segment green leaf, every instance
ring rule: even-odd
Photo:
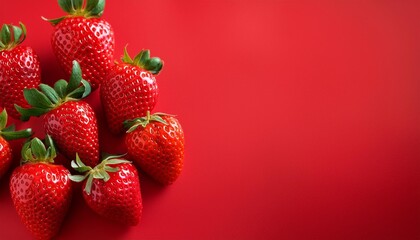
[[[125,46],[124,50],[124,54],[122,60],[125,64],[126,63],[132,64],[133,62],[133,61],[129,55],[127,50],[127,46]]]
[[[73,160],[71,163],[71,167],[77,171],[81,173],[86,172],[91,170],[93,169],[89,166],[86,166],[81,160],[77,152],[76,155],[76,160]]]
[[[93,179],[93,175],[91,174],[90,173],[88,179],[86,183],[85,190],[88,195],[90,195],[92,186]]]
[[[159,73],[163,67],[163,62],[160,58],[156,57],[152,58],[147,61],[146,62],[144,66],[145,69],[149,71],[153,74],[155,75]]]
[[[86,166],[81,160],[77,152],[76,154],[76,162],[77,166],[82,167]]]
[[[78,62],[74,60],[71,74],[69,82],[67,86],[66,93],[70,93],[72,92],[80,86],[82,79],[82,72],[80,68],[80,66]]]
[[[87,0],[86,8],[85,8],[87,12],[91,12],[97,5],[99,1],[100,0]]]
[[[50,99],[53,104],[57,104],[60,100],[60,96],[57,93],[54,88],[53,88],[48,85],[41,83],[39,86],[39,87],[44,94]]]
[[[81,99],[83,95],[85,90],[84,86],[80,86],[82,87],[77,88],[73,91],[72,92],[67,94],[67,97],[70,98],[77,99]]]
[[[2,132],[1,135],[7,140],[14,140],[24,138],[29,138],[32,134],[32,129],[30,128],[22,130],[11,132],[12,131],[6,132]]]
[[[84,91],[81,98],[84,98],[88,96],[91,92],[91,87],[90,83],[83,79],[81,80],[83,81],[81,81],[84,87]]]
[[[24,96],[27,102],[32,106],[38,108],[42,108],[46,109],[54,107],[52,105],[51,99],[50,101],[47,97],[47,96],[36,89],[34,88],[30,88],[32,89],[24,89]]]
[[[19,22],[21,28],[23,33],[23,36],[19,43],[22,43],[26,38],[27,30],[25,25],[21,22]]]
[[[119,164],[126,163],[130,163],[130,161],[123,159],[109,159],[111,160],[107,160],[106,164],[109,165]]]
[[[139,61],[140,64],[143,65],[150,59],[150,50],[149,50],[145,49],[147,50],[142,50],[139,55],[141,54]]]
[[[11,42],[11,36],[9,26],[6,24],[5,23],[2,27],[2,28],[0,32],[1,38],[0,38],[2,42],[6,45]]]
[[[122,158],[123,157],[127,155],[128,154],[113,155],[103,152],[102,155],[102,162],[106,162],[112,159]]]
[[[31,146],[30,146],[32,150],[33,155],[39,160],[41,159],[45,159],[46,155],[46,150],[45,146],[41,140],[37,138],[35,138],[31,140]]]
[[[150,119],[150,121],[156,121],[161,123],[165,125],[168,125],[168,123],[163,119],[159,115],[153,114]]]
[[[71,162],[71,167],[75,169],[79,167],[73,159]]]
[[[101,171],[93,171],[93,178],[98,179],[103,179],[104,177],[104,176]]]
[[[62,9],[63,10],[68,13],[71,13],[72,11],[72,1],[70,0],[58,0],[58,3],[59,5]]]
[[[69,174],[68,176],[70,180],[71,180],[75,182],[81,182],[85,180],[87,176],[88,175],[73,175]]]
[[[105,166],[104,169],[106,172],[118,172],[119,170],[119,168],[117,167],[113,168],[115,167]]]
[[[0,131],[5,132],[11,132],[15,131],[15,125],[13,124],[7,127]]]
[[[74,0],[70,1],[72,2],[72,8],[75,10],[80,10],[82,8],[83,4],[83,0]]]
[[[105,5],[105,0],[99,0],[95,7],[90,11],[89,10],[89,15],[91,16],[95,16],[100,17],[103,13]]]
[[[82,173],[92,170],[93,169],[89,166],[80,166],[82,167],[78,167],[74,168],[76,171]]]
[[[68,84],[65,80],[61,79],[62,80],[58,80],[54,85],[54,88],[56,92],[60,98],[64,98],[66,94],[66,89]]]
[[[103,174],[103,179],[106,183],[110,178],[110,176],[108,172],[104,171]]]
[[[49,22],[54,26],[58,24],[63,20],[67,17],[66,16],[62,16],[64,17],[60,17],[55,19],[48,19],[44,17],[40,17],[45,21],[48,21]]]
[[[136,118],[138,119],[131,120],[127,120],[123,122],[124,127],[129,130],[125,131],[128,133],[132,132],[138,128],[140,126],[145,127],[145,122],[144,118]]]
[[[89,83],[85,80],[82,79],[81,82],[83,84],[70,93],[67,94],[67,97],[75,99],[81,99],[87,96],[91,93],[91,87]]]
[[[50,109],[38,108],[28,108],[30,109],[23,108],[15,104],[15,108],[21,115],[21,120],[23,121],[27,121],[32,116],[40,116],[48,112],[49,110]]]
[[[29,160],[30,156],[29,158],[29,154],[31,155],[31,152],[28,154],[28,150],[31,150],[29,149],[30,143],[30,141],[26,141],[22,147],[21,152],[22,159],[27,160]]]
[[[54,142],[51,136],[47,134],[45,138],[45,142],[47,147],[48,147],[49,155],[51,159],[53,159],[57,156],[56,149]]]
[[[23,32],[22,29],[16,26],[12,26],[13,32],[13,36],[15,44],[19,44],[21,42],[20,39],[22,35]]]
[[[135,56],[134,61],[133,59],[134,64],[139,65],[143,62],[144,62],[144,60],[147,56],[147,51],[141,50],[143,51],[139,51],[141,52]]]
[[[6,128],[8,117],[6,110],[7,109],[3,109],[3,110],[0,114],[0,131],[1,131],[5,128]]]
[[[24,154],[24,158],[22,159],[26,160],[26,162],[32,161],[36,160],[35,159],[32,152],[31,148],[30,148],[26,149],[26,150]]]

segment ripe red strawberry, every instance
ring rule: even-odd
[[[47,136],[46,141],[46,147],[39,138],[35,138],[25,144],[22,150],[22,159],[25,164],[16,168],[12,174],[10,181],[10,190],[13,203],[18,214],[24,224],[36,239],[51,239],[58,233],[61,225],[70,205],[72,192],[71,183],[68,177],[69,171],[61,165],[56,165],[52,164],[56,154],[51,138]]]
[[[182,171],[184,155],[184,135],[180,124],[176,118],[170,115],[159,113],[152,115],[147,111],[147,116],[124,122],[129,129],[125,137],[125,143],[127,148],[129,159],[138,164],[140,168],[154,179],[162,184],[167,185],[173,183],[178,177]]]
[[[150,50],[142,50],[132,61],[125,48],[124,52],[123,63],[116,64],[111,72],[102,84],[100,93],[103,107],[106,114],[108,125],[112,133],[117,134],[124,132],[123,123],[126,120],[133,119],[138,117],[145,116],[147,111],[152,111],[157,101],[158,93],[158,88],[155,77],[163,67],[163,63],[158,57],[150,58]]]
[[[105,4],[105,0],[87,0],[85,4],[83,0],[59,0],[58,2],[61,8],[70,15],[55,19],[49,20],[55,28],[51,40],[53,51],[60,64],[66,73],[70,75],[72,67],[72,61],[77,60],[80,64],[83,70],[83,78],[91,84],[92,89],[96,89],[103,80],[112,65],[114,50],[114,34],[113,30],[108,22],[100,18],[103,13]]]
[[[23,95],[23,89],[37,87],[41,82],[41,71],[38,57],[31,47],[19,45],[24,41],[26,34],[26,28],[21,22],[19,27],[6,24],[2,27],[0,34],[0,107],[4,107],[8,112],[10,116],[16,119],[20,119],[20,115],[14,107],[14,103],[25,107],[29,107],[26,102]]]
[[[12,160],[12,150],[7,140],[12,140],[22,138],[27,138],[31,136],[32,132],[31,128],[19,131],[14,131],[14,126],[12,125],[6,128],[7,122],[7,114],[6,109],[2,109],[4,110],[0,114],[0,179],[7,170],[8,170],[11,164]]]
[[[118,156],[108,156],[98,165],[93,169],[83,164],[78,155],[76,155],[76,161],[72,161],[73,168],[82,173],[86,172],[85,176],[77,175],[70,176],[71,180],[78,182],[84,181],[83,186],[83,196],[88,206],[99,215],[114,222],[118,222],[125,225],[138,225],[142,211],[142,201],[140,189],[140,185],[137,170],[129,161],[120,158],[124,155]]]
[[[69,159],[74,159],[77,151],[83,157],[89,166],[95,166],[99,161],[99,149],[97,120],[94,112],[88,103],[78,100],[87,96],[90,92],[90,86],[88,82],[82,79],[82,74],[78,63],[74,60],[72,74],[68,83],[64,80],[60,80],[55,83],[54,88],[44,84],[38,85],[42,92],[33,88],[24,90],[24,94],[25,98],[32,107],[28,109],[16,106],[17,110],[22,114],[22,120],[27,120],[31,116],[39,116],[44,115],[43,119],[45,132],[53,138],[57,145],[59,150]]]

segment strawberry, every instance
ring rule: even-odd
[[[105,0],[87,0],[85,4],[83,0],[58,0],[59,6],[69,15],[51,20],[43,19],[50,22],[55,28],[51,40],[53,51],[59,63],[67,74],[70,75],[72,68],[72,61],[77,60],[80,64],[83,70],[83,78],[89,82],[94,90],[97,88],[107,74],[112,65],[114,50],[114,34],[113,30],[108,22],[100,18],[103,13],[105,4]]]
[[[12,160],[12,150],[7,140],[12,140],[22,138],[27,138],[32,135],[32,131],[30,128],[28,129],[18,131],[14,131],[14,124],[6,128],[7,122],[7,114],[6,109],[2,109],[4,110],[0,114],[0,179],[7,170],[8,170],[11,164]]]
[[[39,85],[40,91],[34,88],[24,90],[24,95],[31,108],[23,108],[17,105],[16,108],[22,115],[22,120],[27,120],[31,116],[39,116],[43,115],[43,121],[45,132],[53,138],[57,145],[59,150],[69,159],[74,159],[77,151],[83,157],[88,165],[95,166],[99,161],[99,149],[97,119],[93,110],[88,103],[80,100],[88,95],[91,91],[89,83],[82,79],[82,73],[78,63],[74,60],[72,74],[68,83],[64,80],[60,80],[55,83],[54,88],[44,84]]]
[[[135,162],[143,171],[162,184],[168,185],[174,182],[179,176],[183,167],[184,151],[184,135],[180,124],[177,119],[173,116],[161,113],[156,113],[150,116],[150,112],[147,112],[147,116],[131,120],[125,122],[125,126],[129,129],[125,137],[125,142],[127,149],[129,159]]]
[[[116,156],[106,156],[101,163],[94,168],[86,166],[76,154],[76,160],[71,163],[73,168],[82,173],[86,171],[86,175],[76,175],[70,176],[71,180],[78,182],[84,181],[83,186],[83,196],[88,206],[99,215],[109,220],[126,225],[138,225],[142,211],[142,201],[138,174],[136,168],[129,161],[120,158],[124,155]]]
[[[41,82],[41,73],[39,59],[37,55],[31,47],[20,45],[26,37],[26,29],[23,23],[20,23],[20,27],[7,24],[3,25],[0,34],[0,107],[4,107],[8,112],[10,116],[16,119],[20,119],[20,114],[14,109],[14,103],[25,107],[28,107],[22,92],[24,88],[32,88],[38,86]]]
[[[10,181],[10,190],[13,203],[18,214],[23,223],[36,239],[50,239],[57,235],[58,232],[70,205],[72,189],[68,175],[70,174],[68,170],[62,166],[53,164],[56,153],[53,142],[48,135],[45,140],[46,146],[37,138],[35,138],[25,144],[22,149],[22,158],[23,164],[15,169],[12,174]]]
[[[163,63],[158,57],[150,58],[150,50],[143,50],[132,60],[128,54],[126,49],[124,49],[123,63],[117,63],[114,67],[101,86],[101,90],[100,94],[108,125],[112,133],[116,134],[123,133],[123,122],[130,119],[145,116],[147,111],[152,111],[157,101],[158,93],[158,88],[155,77],[163,67]]]

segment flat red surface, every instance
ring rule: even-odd
[[[377,1],[276,1],[272,0],[150,1],[108,0],[104,16],[113,26],[116,36],[116,58],[120,57],[125,44],[132,53],[148,47],[154,56],[160,56],[166,64],[158,78],[160,97],[155,110],[177,114],[185,130],[186,144],[185,168],[179,180],[170,187],[160,187],[146,177],[141,177],[144,208],[141,224],[136,227],[123,227],[109,223],[93,214],[85,205],[79,194],[75,195],[71,211],[64,223],[59,239],[195,239],[420,239],[420,2],[395,0]],[[62,12],[54,0],[36,1],[1,1],[0,23],[25,23],[29,31],[25,44],[32,46],[40,56],[44,82],[51,83],[63,76],[52,53],[50,42],[52,27],[40,19],[41,15],[49,18],[61,16]],[[2,239],[25,239],[30,237],[14,210],[9,194],[7,177],[0,180],[0,235]],[[123,142],[107,133],[97,91],[88,100],[97,111],[100,123],[102,151],[118,152]],[[20,126],[36,125],[37,135],[42,136],[39,118]]]

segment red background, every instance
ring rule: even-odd
[[[420,239],[420,229],[420,2],[395,0],[375,1],[302,1],[248,0],[164,1],[108,0],[103,17],[110,22],[116,33],[116,58],[120,57],[125,44],[133,55],[143,48],[150,48],[152,55],[164,58],[165,66],[158,78],[160,97],[155,110],[177,114],[184,128],[186,137],[186,154],[184,171],[176,183],[168,187],[160,187],[145,176],[141,177],[144,208],[141,224],[136,227],[124,227],[111,224],[93,214],[76,193],[70,214],[64,223],[59,239],[98,237],[105,239]],[[61,16],[62,12],[54,0],[36,1],[1,1],[0,23],[26,23],[28,30],[26,45],[32,46],[40,56],[43,80],[50,84],[63,76],[53,55],[50,44],[51,26],[41,20],[40,15],[50,18]],[[0,180],[0,228],[2,239],[24,239],[30,236],[15,214],[9,194],[7,177]],[[121,139],[113,137],[106,131],[97,91],[87,100],[94,106],[100,119],[102,150],[117,153],[121,148]],[[38,118],[20,126],[40,124]],[[42,130],[37,125],[37,135],[42,136]]]

